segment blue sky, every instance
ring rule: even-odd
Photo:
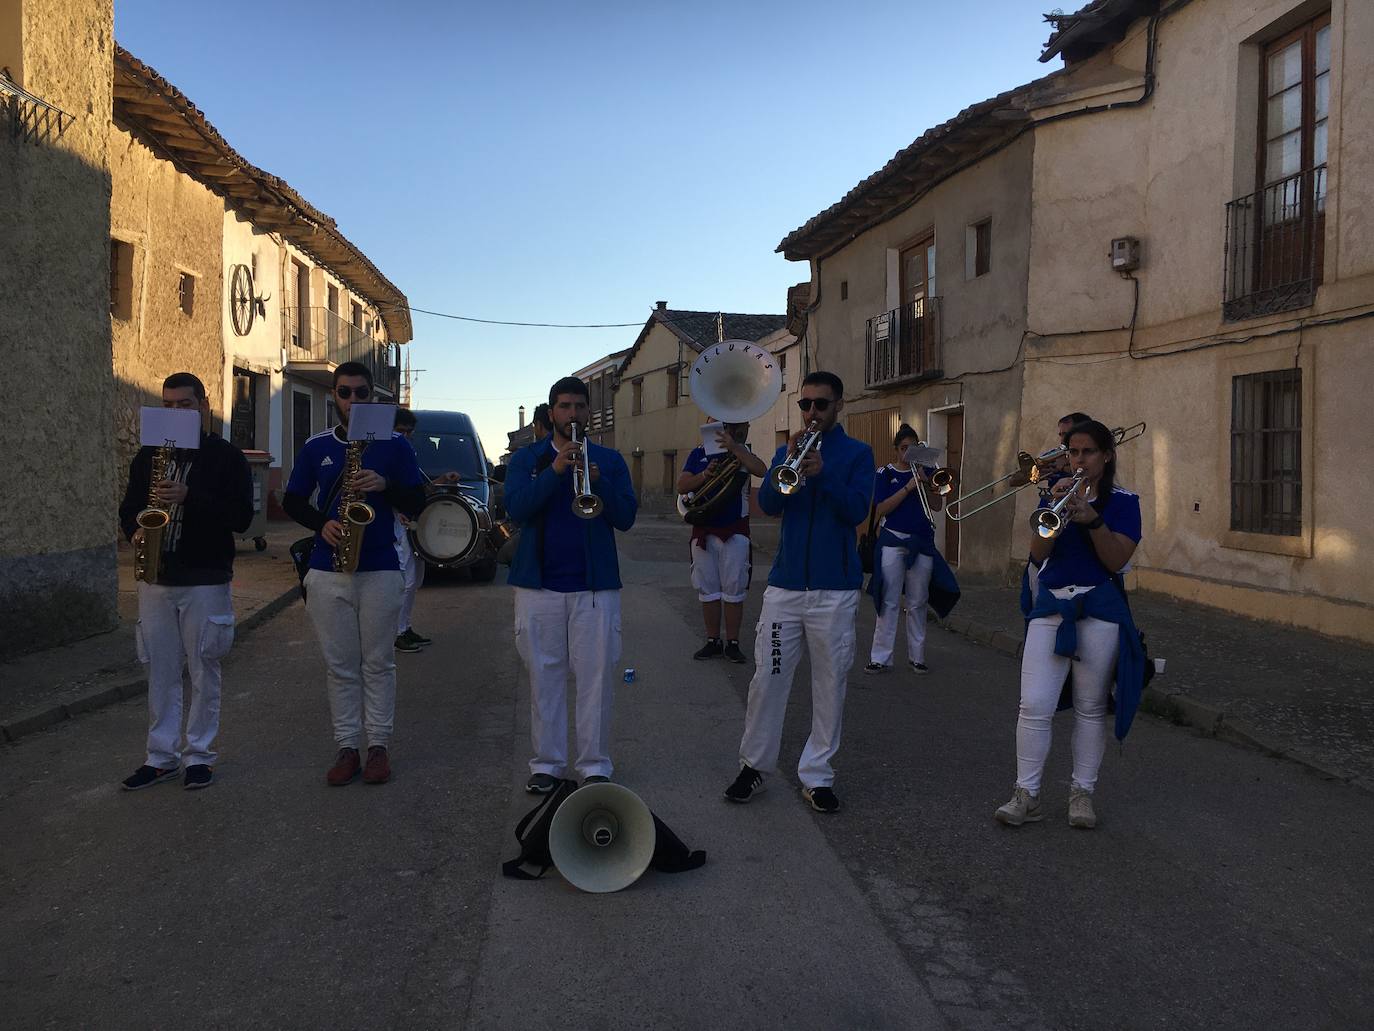
[[[573,323],[642,322],[660,298],[676,308],[781,313],[788,285],[808,278],[807,267],[772,253],[783,236],[840,197],[924,131],[968,105],[1051,71],[1036,60],[1048,32],[1036,0],[735,3],[569,2],[290,2],[259,8],[151,0],[116,0],[116,36],[122,44],[180,87],[247,160],[284,179],[330,216],[419,307],[497,320]],[[485,326],[416,315],[410,363],[417,368],[415,405],[469,411],[494,460],[515,424],[518,403],[537,404],[555,378],[633,342],[636,329],[567,330]]]

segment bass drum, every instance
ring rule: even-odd
[[[478,561],[488,549],[492,522],[487,508],[480,502],[454,488],[437,488],[428,498],[418,518],[411,523],[408,533],[415,552],[429,564],[441,568],[460,568]]]

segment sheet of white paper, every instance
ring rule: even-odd
[[[393,436],[397,406],[386,404],[355,404],[350,410],[347,440],[389,440]]]
[[[198,449],[201,424],[201,412],[197,410],[144,406],[141,411],[140,444],[146,446],[162,447],[170,440],[176,448]]]
[[[724,427],[722,422],[710,422],[700,427],[702,443],[707,457],[723,454],[725,449],[716,441],[717,434],[723,431]]]
[[[904,457],[907,464],[915,464],[923,466],[937,466],[944,455],[944,450],[923,445],[919,446],[912,446],[906,448]]]

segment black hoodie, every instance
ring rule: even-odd
[[[198,449],[176,449],[170,478],[186,484],[188,492],[183,504],[172,506],[172,518],[164,531],[162,565],[157,582],[171,587],[230,583],[235,552],[235,534],[246,532],[254,516],[252,482],[247,461],[239,449],[214,433],[202,433]],[[148,506],[150,473],[154,447],[144,446],[131,463],[126,493],[118,511],[124,536],[131,539],[137,529],[136,514]]]

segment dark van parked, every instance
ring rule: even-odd
[[[475,581],[490,581],[496,573],[496,553],[503,539],[500,529],[504,515],[494,494],[490,465],[471,419],[465,413],[437,410],[413,410],[418,423],[411,439],[422,470],[431,482],[430,494],[424,511],[411,527],[410,536],[415,549],[431,568],[469,568]]]

